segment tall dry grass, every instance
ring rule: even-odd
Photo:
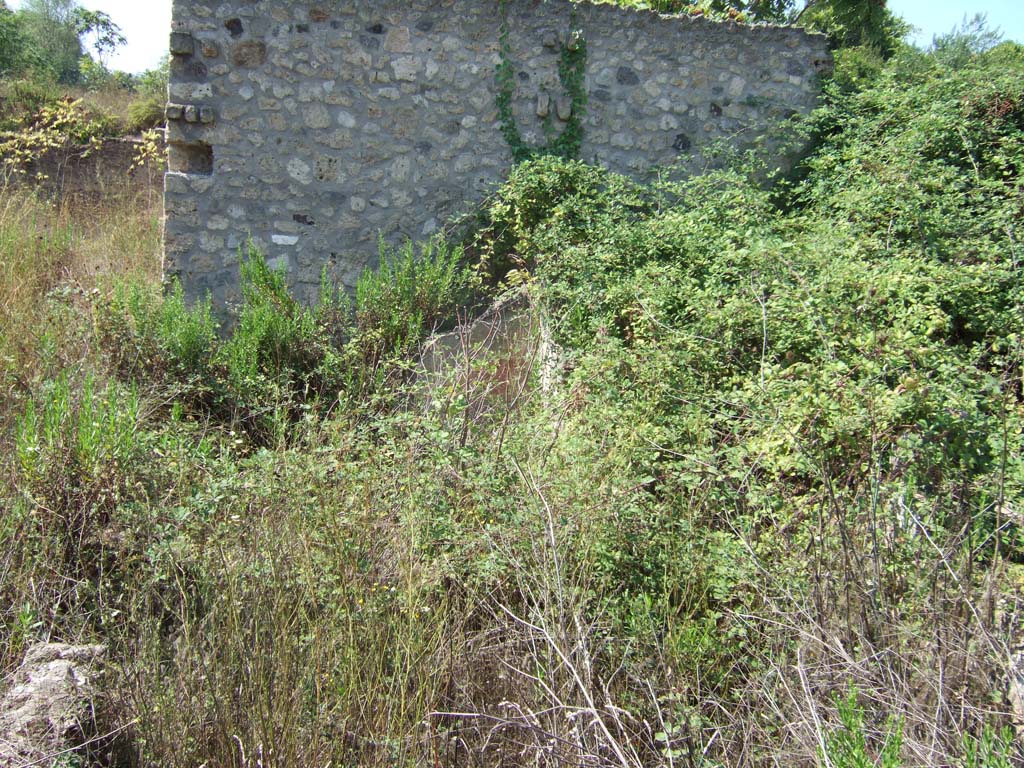
[[[119,279],[158,282],[161,274],[161,199],[146,179],[125,179],[123,186],[112,189],[101,199],[54,200],[45,198],[34,189],[5,182],[0,188],[0,394],[0,424],[5,424],[25,391],[38,379],[50,377],[94,352],[83,313],[88,314],[91,301]]]

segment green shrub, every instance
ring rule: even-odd
[[[39,401],[29,401],[15,426],[16,487],[31,521],[29,537],[40,555],[57,557],[55,573],[91,579],[102,560],[104,547],[102,536],[115,510],[132,492],[130,479],[140,453],[136,433],[139,416],[139,400],[135,390],[111,384],[100,389],[92,375],[87,375],[76,391],[66,375],[45,385]]]
[[[455,319],[456,311],[472,298],[475,283],[473,270],[466,262],[462,249],[438,239],[422,244],[418,252],[411,242],[396,250],[390,250],[381,242],[378,269],[365,271],[358,281],[355,298],[356,342],[364,365],[372,369],[385,359],[406,355],[430,333],[448,327]]]
[[[998,731],[987,723],[978,738],[968,733],[964,738],[965,754],[961,768],[1012,768],[1014,764],[1014,757],[1020,757],[1020,751],[1015,743],[1014,734],[1010,726]]]
[[[903,742],[903,723],[890,718],[880,745],[873,745],[878,739],[869,737],[864,710],[858,703],[856,690],[851,689],[847,696],[836,700],[840,727],[824,735],[822,757],[828,765],[838,768],[901,768],[906,764],[899,753]],[[964,747],[963,768],[1011,768],[1016,751],[1012,730],[1008,727],[999,732],[986,723],[979,738],[967,733],[964,739]]]
[[[303,414],[328,408],[342,395],[355,398],[378,386],[392,366],[410,353],[430,332],[447,326],[472,295],[476,284],[474,272],[466,262],[461,249],[439,241],[426,244],[417,252],[411,244],[394,253],[381,246],[381,266],[366,272],[359,281],[354,315],[345,294],[323,283],[316,307],[305,307],[292,296],[283,271],[271,269],[262,255],[250,244],[241,269],[243,301],[228,338],[219,341],[208,301],[187,307],[180,285],[174,284],[162,297],[148,287],[121,283],[101,309],[97,322],[116,371],[128,380],[146,376],[172,388],[180,402],[230,423],[238,423],[264,441]]]
[[[86,377],[79,397],[73,399],[68,377],[62,377],[45,387],[43,401],[39,406],[30,401],[16,426],[15,443],[22,477],[32,484],[43,480],[50,471],[72,470],[76,476],[70,484],[73,488],[90,483],[101,475],[104,467],[109,464],[127,464],[135,443],[133,438],[138,409],[138,399],[133,391],[124,392],[115,386],[108,387],[105,393],[96,393],[94,378]]]
[[[128,104],[128,115],[127,130],[132,133],[140,133],[146,130],[162,126],[166,122],[164,113],[166,97],[146,95]]]
[[[44,106],[55,103],[60,99],[62,92],[55,83],[46,80],[28,79],[17,79],[3,82],[3,99],[5,108],[0,123],[0,130],[15,130],[21,126],[26,116],[37,114]]]
[[[532,270],[535,265],[534,251],[550,248],[553,252],[591,237],[596,219],[629,221],[635,210],[643,210],[645,203],[638,186],[623,177],[579,161],[567,160],[553,156],[542,156],[513,167],[508,180],[484,209],[478,231],[473,240],[473,250],[480,260],[482,275],[492,283],[500,282],[512,271]],[[546,235],[546,241],[537,241],[538,236]]]
[[[160,382],[184,386],[199,384],[211,375],[211,364],[217,340],[217,324],[213,318],[209,299],[188,307],[180,284],[175,280],[163,294],[155,287],[133,282],[120,281],[116,284],[109,298],[100,304],[97,311],[97,324],[107,352],[116,370],[126,379],[148,377]]]
[[[903,762],[900,755],[903,736],[903,725],[897,721],[890,721],[885,735],[880,746],[875,750],[869,747],[869,740],[865,728],[864,711],[858,704],[856,691],[851,689],[846,698],[836,700],[841,727],[824,736],[824,748],[821,755],[826,764],[839,768],[903,768]],[[877,751],[877,760],[872,754]]]
[[[232,413],[247,427],[266,438],[325,397],[329,404],[336,400],[343,386],[346,363],[335,342],[345,329],[336,325],[345,321],[345,313],[337,309],[338,297],[324,290],[319,309],[308,308],[296,301],[287,288],[285,272],[270,268],[262,254],[250,244],[241,268],[243,302],[230,336],[218,349],[216,362],[222,372],[223,396]]]

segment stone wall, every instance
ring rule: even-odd
[[[250,237],[275,266],[284,266],[301,297],[312,299],[325,265],[332,279],[351,287],[364,267],[375,260],[379,236],[392,242],[429,236],[450,216],[493,189],[513,162],[500,129],[495,72],[501,60],[501,14],[498,0],[174,0],[169,118],[170,169],[165,179],[167,272],[180,277],[190,297],[211,293],[217,306],[238,299],[238,248]],[[577,30],[586,42],[586,107],[581,158],[639,178],[653,168],[676,164],[690,170],[702,164],[701,150],[718,138],[745,145],[783,118],[811,109],[818,99],[817,74],[828,62],[825,38],[796,29],[727,24],[562,0],[508,0],[508,40],[516,81],[514,111],[523,137],[534,144],[564,126],[571,106],[558,77],[561,46]]]

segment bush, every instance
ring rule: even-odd
[[[104,534],[115,510],[131,496],[130,478],[140,453],[136,433],[139,414],[139,401],[136,391],[113,384],[100,388],[92,375],[87,375],[79,388],[73,388],[67,375],[44,385],[40,401],[29,401],[15,426],[14,443],[17,462],[16,488],[26,507],[30,537],[40,555],[54,557],[55,572],[77,579],[94,579],[103,564]]]
[[[52,82],[25,78],[5,81],[2,85],[2,96],[5,108],[3,116],[0,120],[0,130],[11,131],[23,126],[26,116],[35,115],[44,107],[59,101],[63,92]]]
[[[493,284],[505,280],[510,271],[522,272],[535,268],[533,252],[548,247],[554,250],[588,239],[597,219],[627,221],[637,212],[646,209],[640,187],[623,177],[581,162],[550,156],[543,156],[520,164],[513,168],[506,183],[485,207],[472,247],[480,261],[482,274]],[[548,229],[539,226],[542,222],[547,225],[556,224],[557,229],[544,244],[536,240]]]
[[[0,136],[0,173],[4,176],[25,174],[32,165],[47,153],[54,152],[85,154],[94,148],[102,138],[118,134],[119,129],[116,119],[88,108],[81,100],[63,97],[39,107],[36,111],[22,115],[12,133]]]
[[[900,757],[900,750],[902,742],[902,724],[890,722],[881,745],[878,749],[878,761],[872,757],[865,731],[864,712],[858,704],[856,691],[851,689],[847,697],[836,701],[841,727],[824,736],[824,747],[822,757],[826,764],[839,768],[901,768],[904,764]]]
[[[241,418],[246,427],[267,437],[297,415],[299,411],[325,397],[332,401],[337,398],[343,382],[344,360],[332,343],[336,330],[321,323],[318,313],[298,303],[288,291],[284,271],[270,269],[262,255],[250,244],[241,272],[243,299],[236,326],[218,351],[217,362],[223,369],[225,395],[234,413]]]
[[[130,103],[128,107],[128,119],[126,127],[129,132],[137,133],[164,125],[165,121],[165,114],[164,114],[166,98],[158,96],[145,96]]]
[[[200,301],[190,308],[186,303],[180,283],[174,281],[161,297],[154,287],[134,282],[121,281],[117,283],[108,299],[100,305],[97,315],[97,325],[115,370],[125,379],[142,378],[188,387],[200,386],[210,376],[217,335],[217,326],[213,318],[209,301]]]
[[[456,312],[471,300],[476,283],[473,269],[466,262],[462,248],[435,239],[421,246],[418,253],[410,242],[397,251],[390,250],[381,242],[378,270],[364,272],[357,284],[355,300],[356,343],[363,364],[371,370],[388,358],[406,356],[430,333],[447,328],[455,320]]]

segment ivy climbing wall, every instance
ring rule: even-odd
[[[217,307],[237,300],[239,249],[250,237],[273,265],[285,268],[300,297],[313,301],[325,267],[330,279],[350,287],[377,256],[379,240],[423,239],[495,187],[514,161],[537,151],[557,151],[640,178],[671,165],[686,173],[704,167],[708,146],[720,139],[738,148],[757,144],[786,118],[812,109],[818,98],[817,75],[829,62],[825,38],[789,28],[744,26],[557,0],[174,0],[168,114],[169,169],[165,181],[165,270],[180,278],[190,298],[211,295]]]

